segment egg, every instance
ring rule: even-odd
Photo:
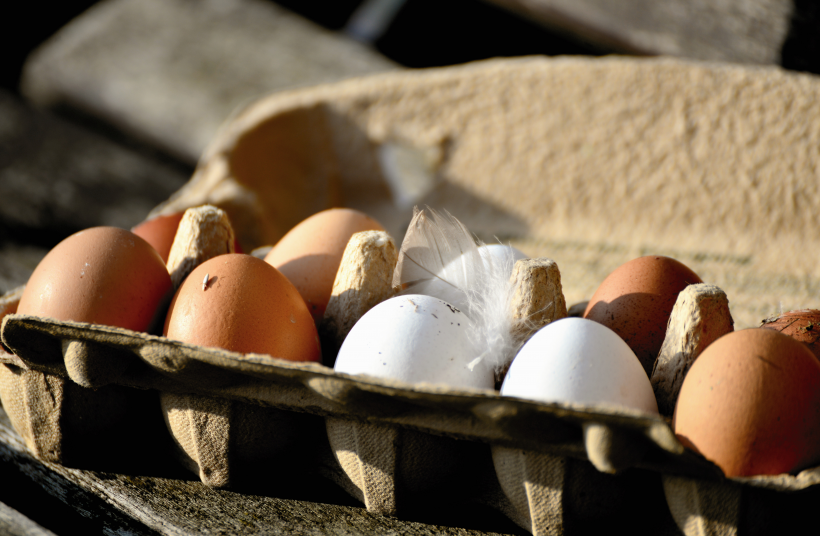
[[[425,382],[457,387],[493,388],[494,380],[492,370],[485,364],[479,363],[471,370],[468,366],[476,356],[476,350],[468,335],[469,320],[459,309],[444,301],[430,296],[410,294],[391,298],[375,306],[359,319],[343,342],[337,357],[334,370],[350,374],[361,374],[413,383]]]
[[[508,259],[511,259],[513,264],[518,260],[527,259],[527,255],[522,252],[513,246],[501,244],[486,244],[479,248],[479,252],[482,256],[485,262],[489,262],[498,265],[508,261]]]
[[[146,241],[127,230],[111,227],[95,227],[73,234],[54,247],[42,260],[31,275],[21,298],[17,313],[114,326],[137,331],[148,331],[156,321],[160,320],[172,288],[171,279],[160,256]]]
[[[317,325],[322,321],[344,251],[352,235],[358,232],[372,230],[385,231],[380,224],[362,212],[345,208],[334,208],[317,213],[298,224],[276,243],[265,257],[265,261],[280,271],[297,287]]]
[[[806,310],[796,310],[783,313],[774,318],[766,319],[760,327],[766,329],[770,329],[778,331],[795,339],[806,344],[811,351],[820,359],[820,310],[804,309]]]
[[[691,367],[681,387],[673,419],[674,431],[681,442],[716,464],[729,477],[789,473],[820,464],[820,363],[803,344],[774,330],[754,328],[729,333],[708,346]]]
[[[201,346],[222,348],[239,353],[259,353],[294,361],[320,361],[320,350],[317,330],[304,302],[295,287],[277,270],[262,260],[246,254],[226,254],[209,259],[193,270],[179,287],[169,308],[164,331],[165,337]]]
[[[702,282],[699,276],[677,260],[662,256],[644,256],[630,261],[620,266],[603,281],[586,306],[583,317],[604,324],[622,337],[637,356],[648,376],[651,372],[663,342],[671,313],[679,293],[688,285]]]
[[[571,317],[555,321],[542,328],[526,342],[513,360],[504,379],[501,389],[501,395],[548,402],[566,402],[590,405],[606,404],[631,408],[655,414],[659,413],[651,384],[635,354],[619,336],[607,327],[589,320]]]
[[[425,294],[437,297],[452,304],[469,315],[468,298],[459,287],[464,286],[463,282],[471,279],[466,268],[471,258],[470,254],[464,254],[449,262],[437,272],[438,279],[431,279],[423,285],[416,285],[413,290]],[[515,261],[528,258],[525,254],[511,246],[499,244],[482,245],[478,250],[485,270],[505,270],[504,278],[510,277]]]
[[[167,263],[169,253],[173,244],[180,222],[183,216],[184,212],[176,212],[170,214],[157,216],[147,220],[132,228],[132,232],[142,238],[152,246],[160,255],[165,263]]]

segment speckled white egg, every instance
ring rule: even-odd
[[[493,373],[489,367],[481,362],[471,370],[467,366],[477,355],[468,335],[469,319],[457,308],[441,299],[423,295],[405,295],[389,299],[372,308],[356,323],[342,344],[334,367],[336,371],[352,374],[362,374],[414,383],[444,384],[453,387],[493,388]]]
[[[539,330],[521,349],[510,366],[501,389],[502,395],[548,402],[569,402],[590,405],[601,404],[623,406],[657,414],[657,403],[650,383],[637,356],[614,331],[596,322],[580,318],[566,318],[554,322]]]

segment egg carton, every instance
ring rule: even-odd
[[[657,59],[534,58],[483,62],[461,67],[389,74],[278,94],[254,103],[231,118],[205,153],[190,183],[155,211],[159,215],[210,202],[228,212],[244,251],[272,243],[309,214],[340,204],[366,211],[399,237],[415,202],[450,210],[481,237],[508,237],[534,256],[554,257],[564,270],[564,292],[572,303],[586,298],[611,269],[647,250],[679,256],[706,280],[721,279],[735,306],[732,316],[747,324],[764,316],[761,304],[775,303],[805,275],[817,276],[815,264],[803,254],[817,238],[806,234],[820,201],[811,184],[818,157],[811,141],[817,137],[817,79],[775,69]],[[374,511],[393,514],[415,500],[424,503],[424,477],[437,472],[436,455],[415,463],[405,459],[409,452],[441,451],[444,459],[474,460],[478,481],[472,493],[536,534],[569,532],[596,510],[630,512],[629,504],[656,504],[660,480],[677,527],[686,534],[735,534],[805,517],[810,508],[798,508],[817,494],[817,467],[794,475],[725,479],[716,467],[681,446],[665,419],[608,407],[586,407],[509,399],[490,391],[460,390],[347,376],[315,364],[288,363],[193,346],[117,329],[9,314],[2,324],[3,341],[15,352],[1,357],[7,365],[92,385],[114,385],[165,392],[167,409],[184,404],[192,410],[180,428],[202,434],[182,449],[189,465],[214,486],[234,467],[219,456],[196,457],[197,446],[214,444],[210,431],[231,428],[234,412],[209,408],[213,400],[323,418],[339,446],[340,484]],[[784,175],[793,189],[804,191],[798,209],[779,201]],[[692,357],[686,326],[675,331],[669,347]],[[686,367],[686,359],[670,359],[662,366],[671,371]],[[75,363],[99,357],[82,378]],[[215,414],[214,423],[201,423],[196,415]],[[666,390],[674,392],[674,372],[668,373]],[[756,133],[740,144],[737,133]]]
[[[682,448],[664,418],[618,408],[542,403],[501,397],[497,392],[353,377],[314,363],[298,363],[195,346],[118,328],[8,314],[1,325],[4,344],[15,351],[6,355],[0,388],[6,408],[17,430],[36,429],[32,435],[21,432],[34,454],[60,463],[59,453],[87,443],[72,421],[62,420],[63,415],[83,415],[95,423],[112,410],[105,388],[159,390],[169,428],[183,451],[183,461],[210,486],[224,486],[251,473],[270,474],[287,458],[289,468],[311,463],[322,427],[342,471],[330,476],[373,512],[393,515],[456,495],[492,506],[535,534],[571,533],[641,516],[644,521],[665,519],[656,502],[663,488],[676,524],[687,534],[730,533],[747,522],[748,511],[757,516],[754,527],[761,527],[759,510],[748,510],[763,490],[794,491],[810,488],[820,477],[820,468],[792,476],[721,479],[717,468]],[[692,318],[714,318],[715,288],[696,284],[680,295],[671,326],[699,326]],[[68,361],[93,355],[111,361],[122,374],[100,382],[81,375],[77,379],[96,388],[94,392],[68,379],[89,366],[67,366]],[[38,412],[59,417],[43,425],[31,417],[44,402],[61,404],[63,399],[46,394],[74,389],[99,405]],[[37,383],[26,407],[15,403],[20,384],[31,385],[31,380],[8,382],[7,375],[16,368],[60,387],[43,389]],[[666,354],[682,354],[700,332],[668,330]],[[655,505],[653,516],[644,513],[647,503]],[[43,444],[59,447],[44,454]],[[793,501],[780,501],[780,506],[792,508]]]
[[[253,459],[244,470],[258,472],[267,461],[280,460],[281,444],[287,442],[293,451],[309,451],[308,445],[319,444],[306,431],[302,411],[325,417],[328,438],[342,471],[335,475],[337,482],[374,512],[396,515],[426,501],[463,495],[500,509],[517,522],[537,532],[562,532],[564,525],[581,524],[631,512],[612,497],[644,497],[644,503],[659,492],[660,481],[644,472],[625,477],[602,475],[585,459],[585,451],[594,452],[591,458],[611,469],[636,461],[612,448],[642,442],[641,436],[660,436],[651,430],[659,425],[666,430],[666,443],[675,444],[664,421],[631,412],[642,419],[623,427],[624,411],[610,408],[612,423],[586,423],[590,408],[556,405],[545,415],[539,405],[525,409],[489,390],[458,391],[442,386],[421,386],[352,377],[317,364],[303,364],[198,347],[117,328],[10,314],[4,319],[2,334],[18,365],[50,371],[48,375],[86,392],[65,377],[74,377],[77,383],[101,390],[112,382],[130,388],[159,390],[171,432],[184,452],[183,460],[210,486],[226,485],[243,472],[242,461]],[[341,300],[332,298],[328,311],[364,310],[351,303],[351,287],[372,288],[371,282],[356,281],[352,274],[388,276],[390,272],[376,269],[363,274],[361,265],[377,266],[381,255],[372,243],[390,244],[379,238],[359,241],[353,236],[334,289],[334,297],[343,297],[347,307],[336,307]],[[72,441],[71,429],[59,421],[52,423],[51,433],[68,446]],[[107,360],[117,375],[87,375],[95,359]],[[521,277],[528,284],[534,280],[560,294],[560,285],[546,278]],[[558,277],[553,264],[530,262],[539,271]],[[248,441],[242,430],[269,430],[267,436]],[[16,424],[32,412],[8,406]],[[572,415],[568,425],[548,414]],[[350,262],[356,251],[371,261]],[[287,441],[290,430],[297,430],[298,440]],[[344,325],[341,313],[329,326]],[[258,455],[254,459],[244,455],[249,449]],[[495,474],[505,475],[499,487]],[[523,494],[515,492],[516,485],[524,486]],[[85,361],[84,365],[68,364],[73,360]],[[497,430],[486,427],[495,421]]]
[[[587,461],[587,450],[593,451],[592,457],[616,466],[624,457],[610,447],[624,445],[665,452],[680,448],[664,419],[616,409],[540,403],[506,399],[489,390],[454,390],[443,386],[417,385],[344,375],[318,364],[288,362],[194,346],[122,329],[12,314],[3,319],[3,343],[14,350],[12,366],[4,355],[4,368],[37,375],[87,393],[92,401],[106,386],[98,385],[96,392],[70,381],[60,341],[71,340],[111,359],[126,371],[112,386],[135,390],[150,388],[160,391],[166,409],[176,407],[188,415],[170,427],[177,438],[189,438],[183,448],[192,469],[209,485],[224,486],[238,473],[260,470],[271,463],[294,465],[294,458],[277,456],[283,439],[279,431],[296,430],[299,437],[288,442],[292,453],[311,449],[317,417],[322,418],[341,469],[334,478],[372,512],[395,515],[420,509],[431,501],[441,501],[451,494],[492,506],[535,533],[563,533],[564,527],[604,520],[601,515],[638,515],[637,505],[656,500],[661,486],[657,473],[634,470],[617,477],[601,473]],[[57,419],[40,429],[42,437],[24,436],[30,449],[42,457],[36,446],[51,438],[63,451],[88,442],[75,430],[73,422]],[[4,404],[17,430],[24,430],[32,407],[6,403],[8,388],[3,382]],[[268,429],[267,435],[247,443],[242,431]],[[96,420],[100,407],[81,409],[87,419]],[[47,389],[38,392],[37,403],[49,398]],[[239,458],[232,445],[246,449]],[[66,414],[69,408],[61,408],[53,413]],[[590,441],[603,435],[610,441]],[[48,461],[64,461],[53,455]],[[39,351],[51,345],[51,352]]]

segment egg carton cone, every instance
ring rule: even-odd
[[[209,203],[227,212],[243,251],[275,243],[290,227],[319,210],[340,205],[360,209],[382,222],[392,236],[401,236],[417,203],[449,210],[485,241],[504,240],[535,258],[549,258],[562,268],[562,292],[568,305],[583,302],[615,267],[646,252],[676,257],[730,297],[734,327],[748,327],[784,308],[803,308],[817,283],[820,269],[807,254],[820,239],[808,232],[820,207],[816,183],[820,129],[819,79],[775,68],[696,62],[665,58],[530,58],[479,62],[459,67],[392,73],[276,94],[259,100],[233,116],[206,150],[190,182],[153,212],[160,215]],[[414,432],[527,453],[527,459],[542,459],[505,488],[530,490],[525,508],[519,491],[491,493],[495,505],[531,531],[571,531],[566,501],[558,512],[551,485],[564,473],[565,490],[581,488],[576,461],[619,479],[634,470],[661,475],[667,498],[678,481],[685,500],[670,500],[669,511],[685,534],[707,534],[724,525],[742,532],[764,514],[795,513],[786,498],[802,498],[816,489],[817,469],[773,477],[725,478],[713,464],[682,447],[666,418],[613,407],[527,401],[500,396],[496,391],[420,385],[342,374],[318,363],[298,363],[201,347],[117,328],[15,314],[13,307],[3,309],[1,363],[98,390],[110,385],[180,396],[184,404],[165,403],[165,417],[186,403],[189,417],[170,427],[201,432],[192,443],[177,440],[180,457],[195,471],[225,472],[219,445],[230,445],[234,402],[348,422]],[[685,342],[692,328],[674,329],[655,390],[675,398],[676,375],[702,344]],[[711,488],[741,488],[740,498],[727,501],[729,515],[704,513]],[[211,424],[200,419],[214,399],[228,401]],[[394,479],[395,498],[373,502],[402,508],[402,484]],[[366,494],[347,471],[340,471],[352,493]],[[197,456],[194,442],[215,444],[214,452]],[[344,333],[350,319],[342,319],[324,337]],[[64,425],[52,416],[37,434]],[[21,431],[32,424],[16,418]],[[499,474],[492,486],[508,480]],[[691,491],[704,485],[704,496]]]
[[[803,533],[811,522],[813,506],[820,497],[820,490],[817,486],[817,469],[804,471],[795,477],[790,475],[775,476],[770,478],[754,477],[753,485],[745,485],[752,482],[743,479],[721,480],[694,479],[686,476],[663,474],[663,488],[670,511],[679,530],[687,536],[728,536],[761,535],[777,533]]]
[[[509,518],[535,535],[586,534],[599,533],[618,526],[631,527],[637,531],[672,532],[671,527],[665,524],[665,505],[657,499],[662,493],[658,472],[628,470],[617,475],[600,472],[587,460],[538,452],[492,446],[492,459],[500,486],[509,505],[504,511]]]
[[[343,489],[362,502],[370,512],[394,516],[406,513],[409,505],[420,508],[458,497],[462,500],[474,497],[481,468],[487,469],[488,448],[483,444],[455,439],[394,426],[327,417],[326,426],[329,440],[336,459],[346,478],[337,480]]]
[[[157,461],[155,454],[166,444],[170,445],[170,439],[158,420],[159,404],[156,392],[111,384],[93,390],[82,386],[69,378],[64,366],[58,366],[56,371],[50,365],[35,371],[4,346],[0,348],[0,401],[14,427],[22,437],[28,449],[41,460],[70,466],[112,470],[142,470]],[[23,288],[19,287],[0,297],[0,313],[4,316],[15,313]],[[68,345],[62,350],[57,340],[58,351],[68,354]],[[37,352],[54,350],[39,348],[36,342]],[[72,358],[67,355],[64,362]]]
[[[160,403],[166,424],[174,440],[178,459],[189,470],[199,475],[201,481],[211,487],[229,487],[238,488],[262,482],[271,477],[283,481],[298,479],[303,468],[315,462],[321,453],[320,447],[324,442],[324,422],[321,417],[222,398],[209,396],[160,392]],[[289,460],[286,465],[281,462],[285,459]]]

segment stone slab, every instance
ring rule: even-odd
[[[269,2],[261,0],[104,0],[66,26],[31,56],[24,68],[21,90],[31,101],[44,106],[61,106],[80,110],[155,145],[186,162],[193,163],[227,117],[239,106],[264,94],[295,87],[312,85],[397,68],[394,64],[366,46],[322,28]]]

